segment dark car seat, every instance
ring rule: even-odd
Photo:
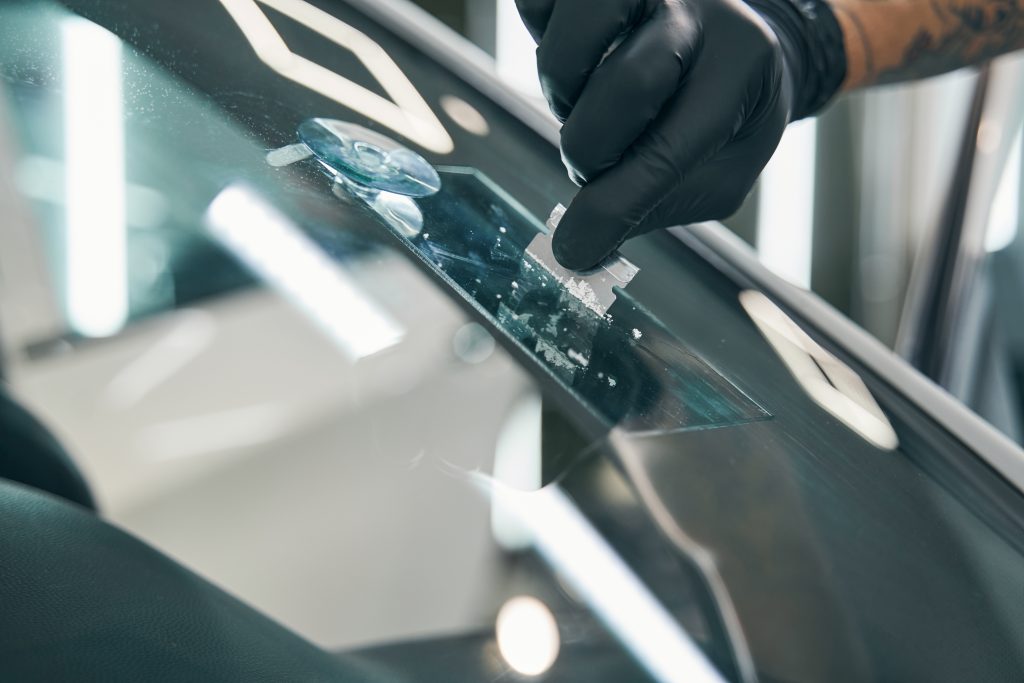
[[[79,506],[25,486],[0,480],[0,679],[7,681],[275,681],[394,681],[364,665],[323,651],[136,539],[105,522]]]
[[[325,652],[209,583],[157,551],[97,517],[92,510],[92,498],[82,476],[57,440],[0,385],[0,681],[393,681],[397,679],[372,670],[369,665]]]
[[[0,478],[24,484],[56,495],[90,509],[95,509],[94,500],[86,483],[80,472],[59,442],[34,416],[14,400],[9,391],[0,380]]]

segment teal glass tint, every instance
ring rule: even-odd
[[[667,432],[731,425],[768,418],[768,413],[710,365],[686,349],[685,344],[623,290],[606,315],[599,316],[524,253],[526,247],[541,228],[535,217],[483,174],[470,168],[441,168],[445,191],[417,202],[423,214],[422,227],[416,234],[397,226],[393,216],[381,213],[385,223],[424,264],[451,284],[457,294],[487,316],[491,323],[606,424],[632,433]]]

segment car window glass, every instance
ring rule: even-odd
[[[516,671],[616,680],[663,680],[667,666],[736,668],[736,656],[704,573],[655,532],[630,562],[605,581],[623,581],[634,591],[594,609],[593,578],[574,569],[579,585],[564,586],[507,534],[531,537],[530,512],[546,504],[591,543],[597,561],[617,563],[618,550],[579,513],[574,497],[595,496],[588,483],[517,498],[566,471],[541,472],[539,410],[516,422],[516,406],[536,404],[537,389],[479,325],[472,324],[398,252],[371,206],[335,186],[318,163],[269,164],[267,154],[295,142],[301,122],[326,110],[416,145],[428,158],[445,160],[443,193],[423,205],[435,237],[416,235],[432,259],[467,262],[452,234],[472,221],[498,234],[497,216],[507,219],[510,246],[535,229],[539,207],[552,207],[569,186],[552,148],[452,77],[440,84],[436,67],[412,67],[444,89],[447,105],[430,107],[432,133],[416,123],[392,101],[409,82],[392,60],[412,49],[378,31],[394,55],[354,26],[373,27],[356,12],[333,22],[360,55],[336,49],[337,35],[310,37],[299,3],[247,3],[202,8],[238,52],[230,80],[211,64],[224,54],[190,18],[174,44],[153,38],[146,6],[90,5],[82,18],[53,3],[13,3],[0,10],[3,148],[18,231],[42,266],[20,274],[48,291],[52,314],[7,334],[16,358],[11,377],[29,399],[36,398],[63,424],[80,419],[76,399],[55,408],[51,388],[95,384],[94,424],[71,426],[73,442],[104,476],[96,478],[101,503],[116,518],[186,557],[196,539],[165,527],[160,515],[194,497],[194,513],[204,508],[201,486],[240,488],[215,472],[259,444],[273,454],[298,437],[294,467],[318,467],[318,479],[341,492],[358,477],[350,496],[331,504],[341,529],[325,540],[324,570],[354,550],[364,557],[329,586],[352,602],[349,616],[302,623],[313,638],[332,647],[383,644],[394,646],[373,656],[400,669],[405,638],[456,632],[464,636],[438,645],[471,658],[498,645],[503,657],[480,660],[480,677]],[[255,6],[285,41],[300,36],[310,60],[348,78],[367,106],[346,110],[301,82],[295,102],[260,94],[281,77],[259,61],[229,10],[251,11]],[[718,374],[693,359],[688,364],[734,394],[739,408],[710,406],[694,419],[760,418],[760,409]],[[276,600],[259,587],[272,577],[234,577],[233,588],[284,620],[303,604]],[[643,619],[661,622],[666,641],[658,652],[644,643],[628,617],[639,603]],[[610,470],[600,479],[618,490],[620,518],[640,522],[644,510]],[[683,571],[686,578],[669,583],[663,570],[655,594],[637,577],[651,561]],[[449,271],[463,281],[470,275],[512,285],[489,265],[483,270]],[[385,614],[386,594],[401,586],[415,594]],[[273,350],[304,347],[310,358],[275,357]],[[166,34],[180,11],[157,10]],[[434,393],[461,397],[429,407],[421,404]],[[462,419],[483,422],[458,436],[457,405]],[[505,473],[501,481],[473,479],[476,470]],[[613,423],[625,408],[605,408],[599,417]],[[284,323],[274,339],[248,335]],[[251,349],[229,361],[224,355],[234,343]],[[195,397],[189,406],[176,405],[173,390]],[[409,524],[408,513],[425,509],[424,525]],[[388,492],[374,505],[355,492]],[[410,582],[408,557],[424,554]],[[534,632],[550,619],[557,631]],[[354,522],[373,514],[370,530]],[[278,537],[281,555],[294,542]],[[110,439],[103,448],[88,435]]]
[[[573,196],[555,147],[421,50],[345,2],[97,2],[5,3],[0,11],[0,125],[8,233],[21,236],[2,248],[4,339],[14,385],[96,470],[101,504],[120,522],[326,647],[369,652],[388,667],[427,661],[413,641],[430,636],[434,652],[460,651],[484,667],[477,680],[542,669],[546,659],[516,658],[551,651],[553,617],[560,645],[550,672],[574,680],[689,680],[690,641],[729,679],[799,680],[993,680],[1020,669],[1021,500],[1018,492],[887,378],[867,370],[827,336],[756,293],[755,282],[694,242],[654,233],[622,248],[642,270],[603,319],[579,308],[522,266],[522,250],[554,206]],[[316,116],[356,122],[413,149],[438,170],[443,191],[410,204],[352,194],[314,158],[275,166],[267,157],[297,143],[300,125]]]

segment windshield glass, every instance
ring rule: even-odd
[[[352,649],[380,646],[361,655],[398,676],[413,647],[402,640],[428,637],[473,680],[519,671],[574,679],[590,670],[602,680],[663,679],[665,664],[710,667],[694,642],[727,673],[739,666],[704,572],[654,531],[641,544],[646,560],[611,575],[630,589],[608,607],[589,607],[595,585],[579,567],[618,561],[610,539],[636,544],[626,531],[646,516],[616,472],[602,465],[601,483],[618,490],[617,517],[596,528],[562,488],[550,500],[515,497],[561,475],[587,445],[556,412],[543,421],[566,455],[540,462],[542,411],[537,389],[480,325],[471,322],[395,248],[395,238],[419,247],[463,285],[491,294],[512,283],[493,263],[474,264],[455,232],[471,222],[513,248],[504,260],[519,258],[540,217],[569,196],[570,186],[552,146],[406,44],[343,5],[326,14],[305,2],[229,2],[182,6],[87,4],[78,15],[54,3],[7,3],[2,12],[2,150],[9,177],[10,243],[28,247],[35,264],[3,248],[11,274],[6,297],[24,307],[21,284],[46,288],[40,309],[5,330],[11,379],[23,397],[69,433],[107,513],[325,647]],[[303,122],[325,116],[358,123],[417,151],[439,169],[444,189],[422,203],[419,230],[389,233],[379,206],[344,188],[313,158],[278,165],[272,153],[297,143]],[[583,548],[559,580],[529,553],[533,508],[539,504],[564,517],[574,536],[554,546]],[[213,557],[199,547],[232,532],[239,511],[262,521],[274,560],[251,548]],[[669,649],[655,654],[633,632],[606,626],[638,603],[646,619],[663,623]],[[100,396],[89,419],[78,402],[55,406],[51,389],[73,385]],[[588,406],[593,416],[612,425],[629,404]],[[688,364],[734,393],[757,418],[756,406],[694,358]],[[311,470],[326,490],[304,492],[296,508],[288,487],[304,485]],[[288,49],[311,70],[281,68],[271,51]],[[251,497],[262,479],[282,504],[265,507]],[[323,535],[313,553],[297,528]],[[732,415],[708,407],[700,424]],[[212,511],[230,503],[242,506],[226,519]],[[446,678],[455,664],[444,659],[434,675]],[[270,562],[270,571],[251,574],[251,562]],[[497,641],[505,656],[481,658]],[[304,575],[310,590],[287,589]]]
[[[0,181],[6,226],[0,236],[2,336],[11,384],[66,437],[112,518],[316,642],[389,672],[394,680],[496,679],[512,671],[560,680],[699,680],[709,662],[728,680],[995,680],[1019,669],[1024,631],[1016,597],[1023,568],[1020,495],[888,381],[861,371],[833,344],[805,332],[738,273],[725,273],[696,248],[663,233],[631,241],[622,251],[641,271],[604,314],[597,314],[523,256],[554,206],[573,196],[556,147],[383,21],[377,4],[282,0],[190,2],[8,2],[0,8]],[[426,159],[441,190],[416,197],[354,186],[312,150],[306,125],[315,118],[355,123]]]

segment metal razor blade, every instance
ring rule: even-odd
[[[538,233],[527,247],[526,252],[534,261],[557,280],[562,287],[596,314],[603,317],[617,298],[615,288],[625,288],[639,272],[639,268],[616,252],[595,268],[587,271],[577,272],[565,268],[558,263],[552,251],[552,237],[566,210],[563,205],[557,204],[546,223],[547,232]]]

